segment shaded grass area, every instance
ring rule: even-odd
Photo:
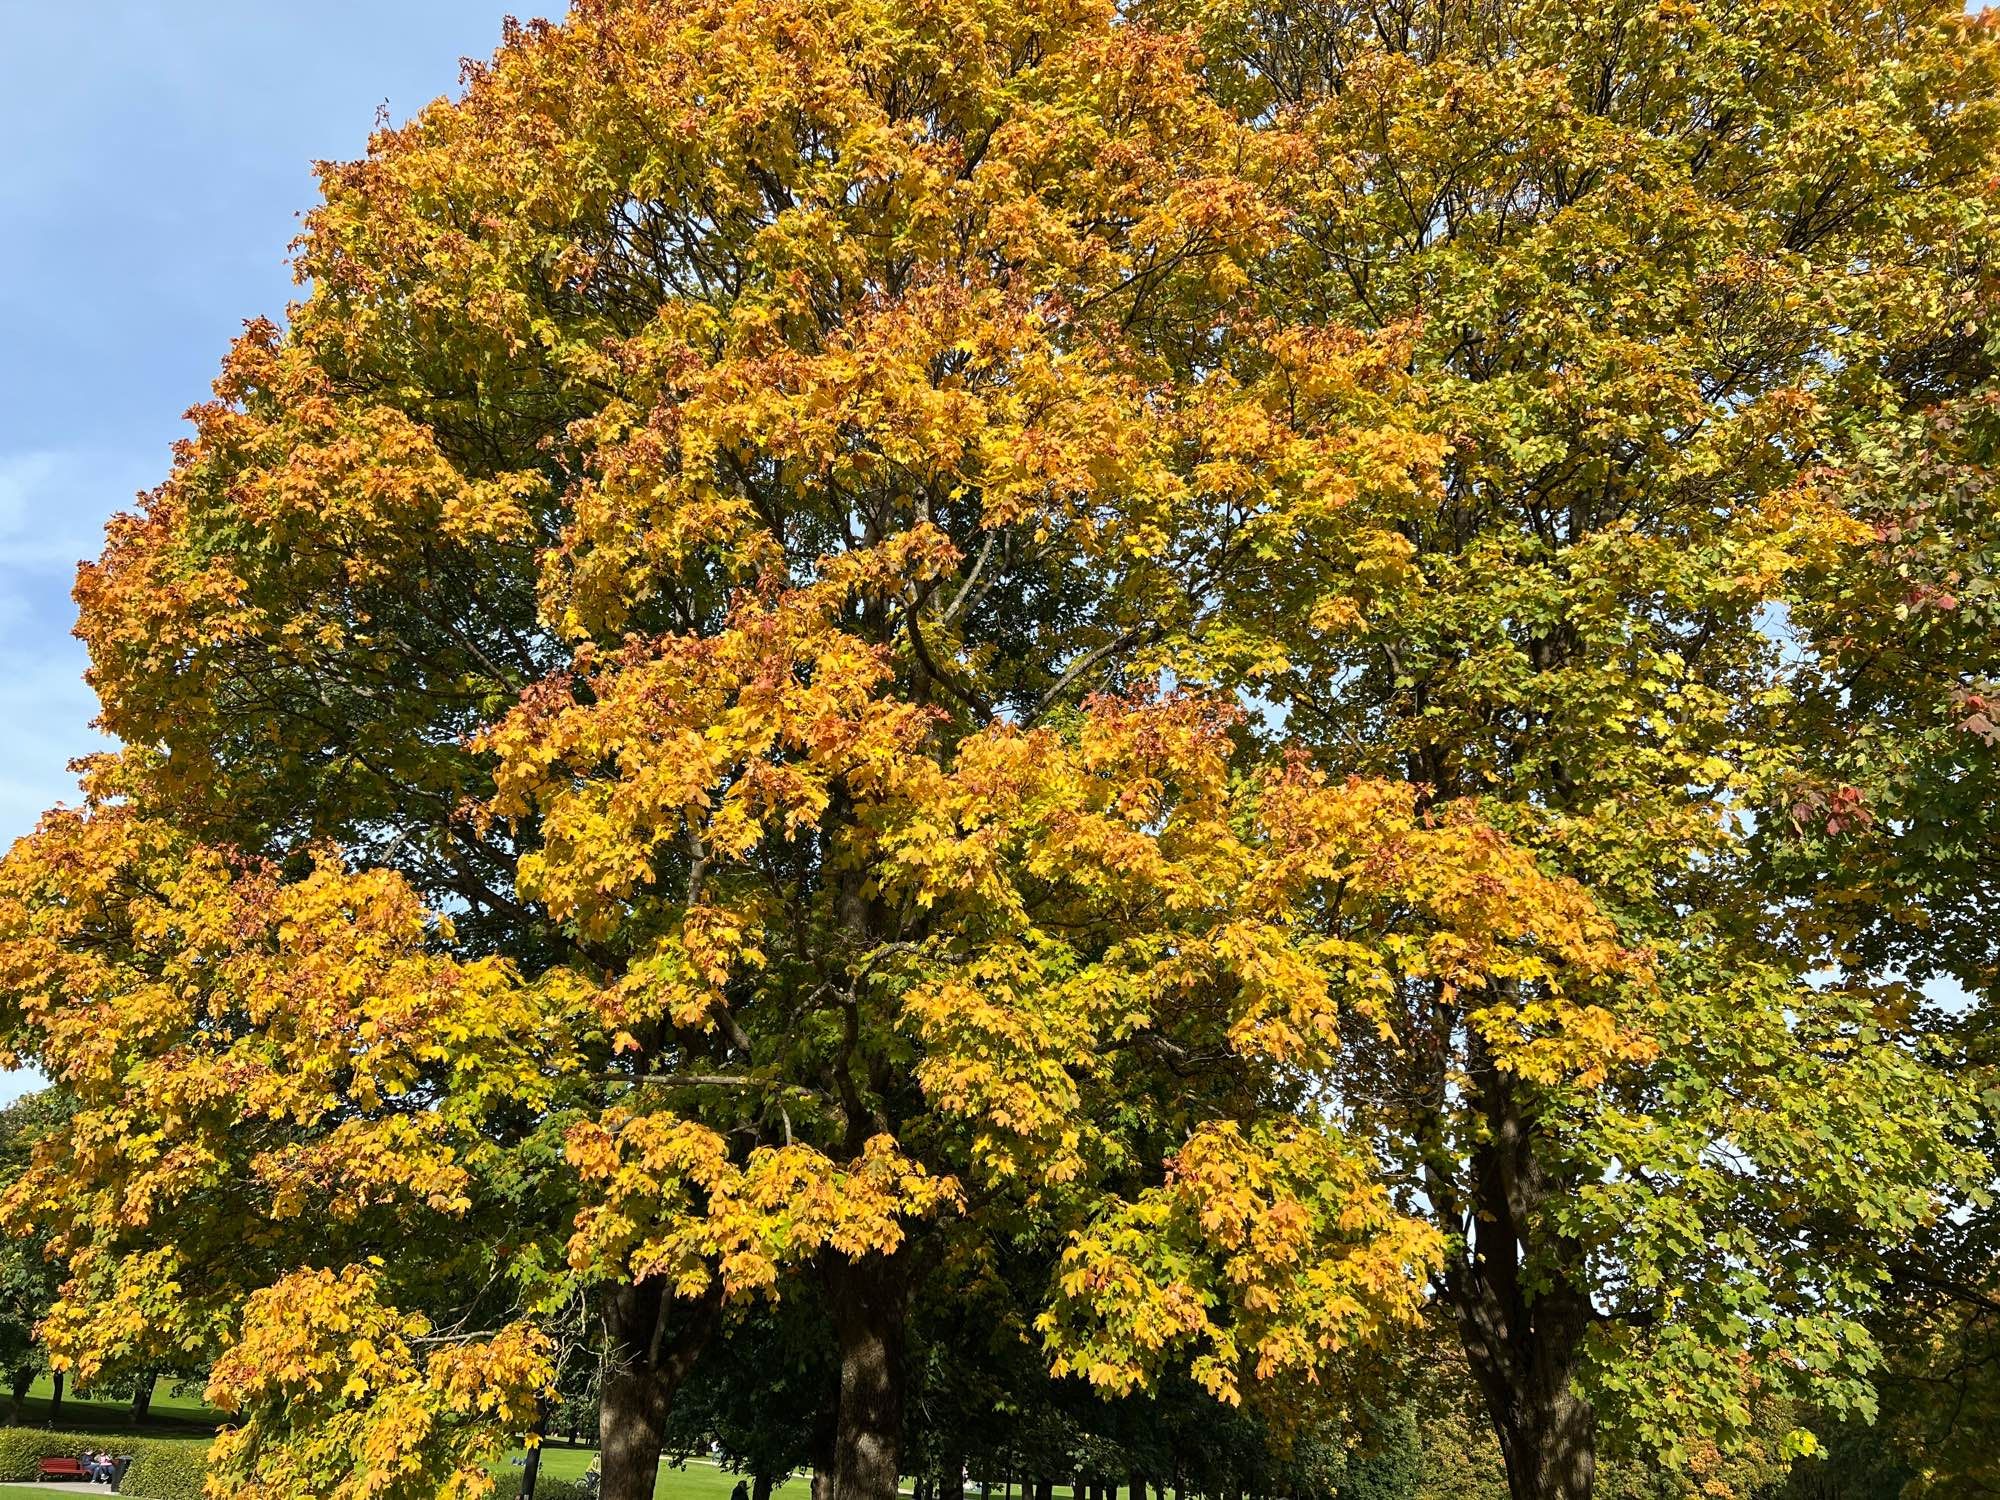
[[[50,1430],[102,1438],[105,1450],[117,1452],[120,1438],[144,1437],[150,1442],[181,1441],[205,1446],[220,1416],[194,1402],[183,1400],[167,1412],[156,1397],[152,1420],[141,1426],[133,1426],[128,1403],[79,1400],[65,1395],[60,1424]],[[736,1484],[746,1477],[701,1461],[691,1461],[683,1467],[663,1467],[655,1491],[656,1500],[728,1500]],[[544,1450],[541,1473],[546,1480],[579,1481],[595,1455],[595,1449],[551,1442]],[[494,1466],[500,1482],[496,1500],[513,1500],[519,1489],[521,1449]],[[80,1486],[45,1487],[0,1483],[0,1497],[47,1495],[59,1489],[83,1493]],[[804,1476],[776,1487],[773,1500],[808,1500],[810,1484]],[[31,1401],[22,1425],[46,1427],[46,1398]]]
[[[51,1381],[45,1376],[36,1379],[14,1425],[34,1427],[58,1427],[63,1431],[106,1436],[141,1434],[152,1437],[210,1436],[225,1418],[202,1403],[197,1393],[184,1393],[163,1380],[158,1386],[146,1421],[135,1423],[128,1397],[121,1396],[100,1397],[95,1393],[80,1395],[66,1390],[58,1418],[53,1411]],[[0,1393],[0,1419],[6,1415],[7,1397]]]
[[[748,1482],[748,1476],[721,1469],[713,1463],[690,1460],[684,1467],[663,1466],[654,1492],[656,1500],[728,1500],[737,1482]],[[596,1455],[595,1449],[551,1442],[544,1449],[540,1474],[548,1480],[577,1481]],[[494,1469],[501,1479],[499,1494],[501,1500],[516,1495],[523,1451],[517,1450]],[[807,1500],[810,1490],[809,1480],[801,1476],[774,1487],[774,1500]]]
[[[36,1382],[18,1424],[104,1438],[105,1449],[116,1452],[119,1437],[206,1443],[225,1419],[191,1393],[179,1393],[162,1381],[145,1424],[133,1423],[129,1400],[65,1394],[58,1423],[50,1423],[50,1384],[45,1378]],[[655,1500],[728,1500],[737,1484],[748,1477],[699,1459],[678,1466],[663,1465],[655,1490]],[[581,1480],[597,1450],[552,1439],[544,1448],[540,1474],[549,1481]],[[518,1449],[494,1466],[500,1484],[496,1500],[512,1500],[517,1494],[524,1451]],[[774,1500],[810,1500],[810,1478],[801,1474],[774,1487]],[[0,1497],[51,1494],[52,1488],[0,1483]],[[1058,1486],[1054,1500],[1069,1500],[1069,1489]],[[1000,1500],[1001,1492],[996,1486],[993,1500]]]
[[[749,1476],[698,1459],[677,1468],[663,1465],[655,1490],[655,1500],[727,1500],[738,1482],[748,1483]],[[551,1480],[574,1481],[580,1479],[595,1453],[595,1448],[570,1446],[553,1440],[544,1450],[541,1474]],[[496,1500],[513,1500],[517,1496],[522,1452],[518,1449],[494,1471],[502,1478]],[[773,1487],[774,1500],[809,1500],[811,1490],[810,1477],[802,1472]],[[1053,1500],[1072,1500],[1071,1489],[1064,1484],[1053,1488]],[[976,1477],[968,1486],[968,1499],[980,1493]],[[992,1500],[1002,1500],[1003,1488],[997,1483],[992,1490]],[[1011,1492],[1014,1500],[1025,1500],[1017,1486]],[[910,1480],[905,1478],[903,1493],[910,1494]],[[516,1483],[506,1483],[510,1475]]]

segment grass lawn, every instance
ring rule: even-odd
[[[748,1480],[748,1476],[723,1469],[710,1462],[692,1459],[683,1467],[662,1467],[655,1491],[655,1500],[727,1500],[737,1482]],[[596,1451],[590,1448],[570,1448],[565,1444],[551,1443],[544,1452],[541,1474],[552,1480],[579,1480]],[[810,1500],[810,1478],[802,1473],[774,1487],[774,1500]],[[517,1490],[504,1483],[505,1476],[518,1476],[521,1470],[512,1463],[523,1456],[519,1449],[495,1471],[504,1478],[496,1500],[512,1500]],[[1053,1500],[1072,1500],[1069,1486],[1055,1486]],[[968,1500],[975,1500],[979,1492],[976,1478],[968,1487]],[[993,1500],[1002,1500],[1003,1491],[997,1484],[993,1491]],[[1014,1500],[1023,1500],[1018,1487],[1014,1492]]]
[[[178,1394],[163,1381],[155,1394],[147,1423],[134,1425],[128,1400],[97,1400],[65,1393],[59,1425],[49,1422],[50,1383],[44,1377],[33,1386],[20,1425],[39,1427],[56,1425],[64,1432],[104,1437],[107,1450],[116,1451],[118,1437],[204,1441],[224,1418],[201,1403],[197,1394]],[[736,1484],[748,1477],[722,1469],[710,1461],[692,1460],[680,1467],[663,1466],[655,1491],[656,1500],[728,1500]],[[548,1480],[578,1480],[595,1456],[595,1449],[552,1440],[544,1449],[541,1473]],[[517,1450],[494,1467],[501,1482],[496,1500],[509,1500],[516,1495],[523,1451]],[[810,1479],[802,1474],[775,1487],[773,1500],[810,1500]],[[44,1488],[0,1483],[0,1499],[48,1493]],[[1067,1487],[1058,1487],[1054,1500],[1070,1500]]]
[[[183,1394],[164,1380],[157,1387],[146,1423],[134,1424],[129,1400],[122,1397],[99,1398],[65,1391],[59,1424],[62,1430],[90,1434],[141,1433],[150,1436],[170,1436],[193,1432],[212,1433],[224,1418],[201,1403],[198,1390]],[[41,1427],[50,1426],[52,1386],[46,1375],[34,1381],[18,1425]],[[0,1417],[4,1417],[6,1397],[0,1393]]]
[[[727,1500],[737,1482],[747,1482],[748,1476],[722,1469],[712,1463],[693,1459],[681,1468],[663,1466],[655,1490],[655,1500]],[[552,1480],[575,1480],[581,1477],[596,1451],[552,1442],[544,1451],[541,1474]],[[802,1473],[774,1487],[774,1500],[810,1500],[810,1478]],[[518,1450],[495,1471],[503,1478],[496,1500],[511,1500],[518,1492],[503,1481],[507,1475],[518,1477],[520,1470],[511,1462],[524,1456]],[[1071,1500],[1070,1488],[1058,1485],[1053,1492],[1055,1500]],[[977,1500],[977,1480],[968,1486],[968,1500]],[[996,1484],[992,1500],[1001,1500],[1002,1490]],[[1017,1488],[1013,1500],[1023,1500]]]
[[[656,1500],[727,1500],[738,1481],[748,1482],[745,1475],[726,1471],[711,1463],[695,1460],[680,1468],[663,1466],[655,1490]],[[547,1480],[579,1480],[596,1453],[592,1448],[575,1448],[553,1442],[544,1448],[541,1473]],[[810,1482],[804,1475],[775,1487],[773,1500],[809,1500]],[[518,1449],[495,1470],[503,1479],[499,1493],[502,1500],[515,1492],[503,1481],[510,1476],[518,1478],[520,1470],[515,1463],[525,1455]]]

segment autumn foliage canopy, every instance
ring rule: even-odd
[[[474,1496],[571,1361],[605,1363],[606,1496],[650,1495],[660,1413],[708,1338],[773,1299],[823,1298],[840,1365],[836,1500],[894,1494],[904,1313],[929,1287],[1032,1263],[1008,1291],[1047,1370],[1122,1397],[1180,1378],[1283,1429],[1341,1402],[1435,1312],[1462,1343],[1520,1496],[1585,1496],[1597,1434],[1698,1472],[1781,1397],[1865,1410],[1889,1262],[1981,1177],[1979,1086],[1914,982],[1988,986],[1993,766],[1992,502],[1913,472],[1928,424],[1987,431],[2000,50],[1952,5],[1284,6],[963,0],[579,0],[564,24],[517,27],[463,89],[323,174],[288,323],[248,326],[162,485],[114,525],[77,591],[111,755],[0,866],[0,1027],[79,1106],[0,1204],[47,1239],[67,1278],[43,1337],[83,1379],[173,1354],[213,1356],[217,1496]],[[1913,830],[1966,828],[1956,884]]]

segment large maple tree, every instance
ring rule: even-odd
[[[1992,21],[1948,4],[1266,6],[1164,6],[1200,33],[1215,93],[1298,152],[1281,183],[1293,235],[1262,284],[1272,305],[1406,344],[1411,424],[1440,443],[1435,484],[1290,508],[1289,554],[1260,578],[1213,647],[1329,761],[1465,800],[1584,886],[1655,966],[1607,1008],[1645,1050],[1542,1075],[1493,1056],[1490,1030],[1442,985],[1403,982],[1385,1041],[1361,1027],[1345,1055],[1349,1125],[1381,1139],[1408,1206],[1430,1212],[1455,1246],[1438,1285],[1498,1429],[1516,1495],[1586,1494],[1599,1427],[1696,1464],[1777,1389],[1866,1415],[1875,1348],[1860,1324],[1950,1183],[1989,1181],[1992,1167],[1963,1157],[1979,1088],[1980,1012],[1995,982],[1990,492],[1987,487],[1999,59]],[[1916,987],[1942,977],[1972,993],[1969,1026]],[[1532,986],[1515,986],[1509,1026],[1541,1009]]]
[[[78,588],[105,725],[132,749],[91,769],[89,807],[55,815],[6,861],[4,970],[14,1042],[77,1096],[78,1119],[9,1196],[16,1218],[46,1222],[71,1275],[46,1337],[86,1376],[168,1344],[222,1349],[210,1394],[243,1419],[215,1461],[230,1494],[471,1492],[500,1434],[527,1426],[568,1340],[602,1348],[604,1494],[650,1495],[669,1403],[727,1304],[820,1277],[841,1365],[833,1494],[893,1495],[902,1422],[903,1332],[930,1225],[1080,1224],[1111,1185],[1158,1179],[1168,1155],[1241,1180],[1235,1219],[1188,1228],[1255,1269],[1170,1332],[1213,1341],[1206,1380],[1232,1395],[1246,1361],[1299,1370],[1414,1313],[1435,1245],[1310,1106],[1341,972],[1364,951],[1333,931],[1296,942],[1295,913],[1351,868],[1368,888],[1477,849],[1412,926],[1462,938],[1443,964],[1603,962],[1614,945],[1583,899],[1462,822],[1422,829],[1406,794],[1293,766],[1237,775],[1232,704],[1160,687],[1176,643],[1216,609],[1246,497],[1208,477],[1261,392],[1203,380],[1219,358],[1323,369],[1367,416],[1369,350],[1235,322],[1250,261],[1282,231],[1258,141],[1207,98],[1186,38],[1118,23],[1109,7],[596,4],[513,34],[464,91],[325,175],[298,264],[313,289],[286,326],[247,329],[166,484],[114,530]],[[1560,924],[1540,933],[1485,887],[1447,904],[1489,865]],[[1409,458],[1370,439],[1326,464],[1399,484]]]

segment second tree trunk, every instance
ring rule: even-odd
[[[838,1418],[833,1457],[832,1500],[896,1500],[904,1409],[904,1348],[909,1290],[908,1253],[871,1255],[855,1260],[829,1254],[823,1269],[840,1360]]]
[[[675,1395],[718,1323],[721,1301],[718,1283],[702,1301],[678,1304],[666,1296],[662,1282],[656,1281],[619,1288],[608,1297],[604,1309],[605,1357],[601,1383],[600,1428],[600,1500],[653,1500],[667,1419]]]

